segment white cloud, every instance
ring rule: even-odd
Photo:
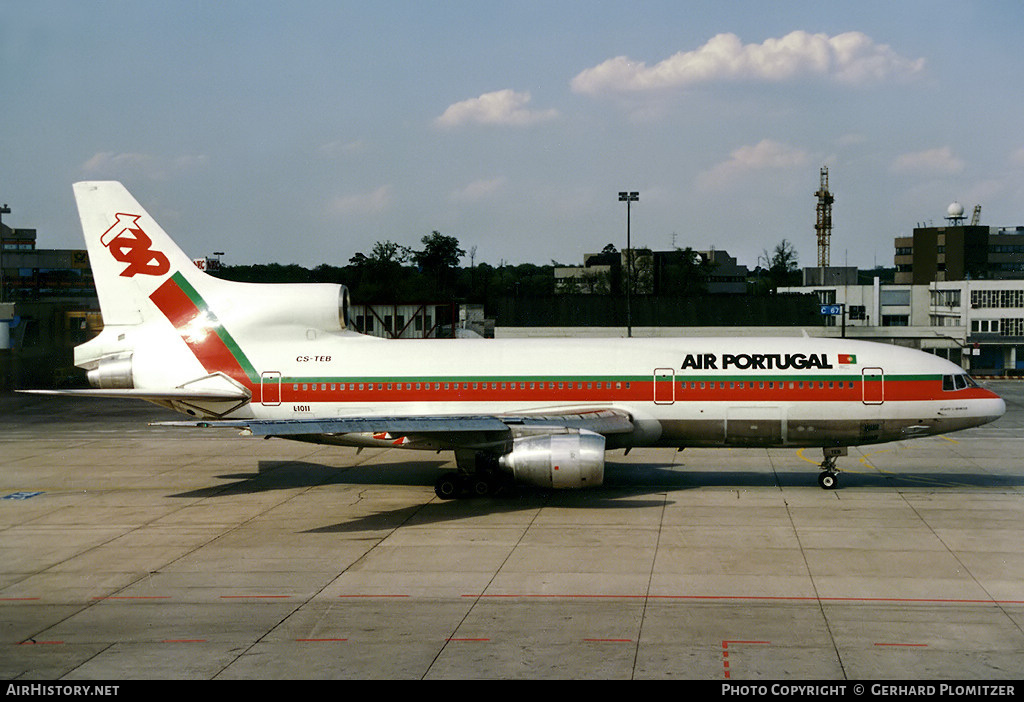
[[[448,199],[455,203],[469,203],[482,201],[498,193],[505,185],[508,180],[504,177],[499,177],[492,179],[483,179],[475,181],[458,190],[452,192]]]
[[[109,152],[98,152],[81,165],[81,170],[91,177],[133,176],[161,180],[175,173],[192,170],[204,166],[208,160],[205,155],[185,155],[174,157],[164,157],[135,152],[119,153]]]
[[[716,189],[727,185],[743,176],[756,171],[779,170],[806,166],[811,156],[804,150],[771,140],[766,139],[753,146],[744,146],[732,151],[729,159],[698,175],[698,185],[703,189]]]
[[[898,156],[891,165],[891,170],[896,173],[921,173],[928,174],[949,175],[961,172],[965,167],[964,161],[954,155],[949,146],[905,154]]]
[[[392,185],[384,185],[370,192],[345,195],[335,198],[329,205],[331,212],[341,215],[377,214],[387,210],[393,202],[394,197]]]
[[[507,89],[481,95],[481,96],[452,104],[435,121],[435,125],[442,127],[453,127],[471,123],[508,126],[527,126],[535,123],[552,119],[558,116],[557,110],[552,109],[540,111],[528,110],[527,106],[532,98],[528,92],[517,92]]]
[[[750,80],[776,82],[804,76],[817,76],[852,85],[863,85],[898,78],[912,77],[924,70],[924,59],[909,59],[898,54],[887,45],[879,44],[860,32],[849,32],[832,37],[795,30],[784,37],[768,39],[761,44],[743,44],[735,34],[719,34],[696,50],[678,53],[650,67],[646,63],[619,56],[582,71],[571,82],[574,91],[591,95],[685,89],[694,85],[725,80]]]

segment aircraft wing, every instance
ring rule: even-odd
[[[255,436],[289,438],[357,433],[387,434],[389,438],[406,437],[427,438],[447,443],[453,446],[482,446],[507,441],[518,427],[536,433],[545,430],[588,430],[602,435],[633,432],[634,427],[629,413],[609,408],[597,410],[563,412],[446,416],[439,415],[417,416],[343,417],[275,420],[271,419],[195,420],[155,422],[160,426],[201,427],[206,428],[239,428]]]

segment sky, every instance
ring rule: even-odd
[[[5,224],[38,230],[38,248],[83,248],[71,184],[83,180],[120,180],[191,257],[223,251],[225,264],[282,263],[342,265],[385,239],[416,249],[433,230],[457,238],[468,253],[462,263],[580,265],[584,253],[627,244],[627,211],[617,192],[637,191],[628,226],[633,246],[725,250],[752,269],[785,238],[795,246],[801,265],[816,266],[815,210],[820,168],[827,167],[834,201],[831,264],[868,267],[893,265],[894,237],[908,235],[920,222],[941,224],[950,202],[982,207],[982,225],[1024,226],[1024,2],[761,1],[433,0],[316,1],[220,0],[0,0],[0,202],[10,205]]]

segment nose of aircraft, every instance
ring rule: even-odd
[[[986,423],[996,420],[1005,414],[1006,410],[1006,405],[1004,400],[994,392],[986,391],[988,396],[985,398],[978,400],[979,405],[977,411],[978,416],[984,418]]]

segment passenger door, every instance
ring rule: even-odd
[[[281,383],[282,373],[275,371],[266,371],[261,374],[261,403],[265,406],[279,406],[281,403]]]
[[[862,402],[866,405],[881,405],[884,401],[884,373],[882,368],[875,367],[862,369]]]
[[[655,404],[666,405],[674,404],[675,396],[675,373],[673,368],[656,368],[653,373],[653,400]]]

